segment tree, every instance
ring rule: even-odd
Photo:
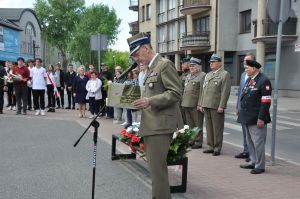
[[[90,46],[90,38],[92,34],[104,34],[108,36],[109,45],[110,44],[114,43],[117,37],[118,32],[118,28],[120,24],[121,20],[117,18],[115,10],[110,8],[106,5],[100,4],[94,5],[93,5],[85,9],[82,15],[80,22],[76,25],[74,34],[71,41],[69,48],[69,52],[72,60],[78,61],[84,64],[91,63],[92,57]]]
[[[41,24],[43,37],[51,44],[56,47],[60,52],[63,58],[62,63],[63,67],[66,67],[67,63],[67,59],[66,55],[67,45],[69,43],[76,26],[80,19],[80,16],[84,8],[85,0],[36,0],[36,3],[34,4],[34,8],[38,18]]]
[[[130,64],[129,56],[129,52],[125,52],[119,51],[110,50],[106,52],[104,57],[104,61],[108,66],[111,71],[113,71],[115,66],[116,65],[117,65],[121,66],[123,70],[127,68]]]

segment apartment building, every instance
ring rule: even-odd
[[[270,20],[267,13],[267,0],[139,0],[135,2],[135,10],[140,14],[136,23],[138,26],[138,32],[148,32],[150,36],[152,45],[155,50],[174,62],[178,69],[180,66],[180,58],[186,55],[193,56],[201,59],[203,64],[203,71],[208,72],[210,69],[208,61],[212,53],[217,53],[223,57],[223,63],[224,67],[231,75],[232,85],[239,85],[240,74],[244,71],[243,64],[244,55],[248,52],[252,52],[263,66],[264,73],[274,82],[275,71],[276,43],[278,25]],[[291,0],[291,10],[288,20],[283,24],[282,47],[282,51],[280,69],[279,94],[283,96],[300,96],[300,89],[297,81],[300,77],[300,69],[299,65],[300,61],[300,40],[298,36],[300,29],[298,19],[300,8],[299,0]]]

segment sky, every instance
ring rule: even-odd
[[[128,23],[132,22],[137,20],[138,18],[137,12],[134,12],[128,9],[129,5],[129,0],[85,0],[86,6],[91,6],[89,5],[101,3],[115,9],[117,14],[118,18],[122,20],[120,25],[119,28],[120,33],[119,34],[115,44],[109,47],[110,48],[115,50],[124,51],[129,51],[129,48],[127,42],[127,38],[130,37],[129,31],[129,27]],[[0,0],[0,8],[34,8],[33,3],[34,5],[35,0]]]

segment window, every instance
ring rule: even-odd
[[[4,44],[3,31],[3,27],[0,26],[0,51],[4,51]]]
[[[165,42],[164,43],[165,39],[164,30],[164,26],[160,26],[160,28],[159,26],[157,30],[158,32],[158,40],[157,38],[158,46],[158,51],[159,53],[164,52],[166,51]]]
[[[247,10],[247,11],[240,12],[240,33],[250,33],[251,31],[251,10]]]
[[[179,23],[179,38],[183,38],[181,37],[185,36],[185,31],[186,33],[185,28],[185,20],[180,20]]]
[[[204,16],[206,17],[202,17],[194,20],[195,33],[199,33],[199,34],[203,33],[207,34],[210,30],[210,24],[209,26],[210,21],[210,17],[208,16]]]
[[[168,3],[168,13],[166,14],[168,14],[167,18],[169,19],[167,20],[171,20],[175,18],[175,0],[169,0]]]
[[[159,6],[158,9],[158,24],[165,22],[164,21],[164,12],[165,6],[164,1],[166,0],[160,0],[158,6]]]
[[[170,51],[174,51],[175,40],[176,34],[175,28],[175,24],[174,22],[169,24],[168,25],[168,49],[169,53]]]
[[[146,7],[146,20],[150,20],[151,18],[151,4],[147,4]]]
[[[141,21],[144,22],[145,20],[145,6],[142,6],[141,11]]]

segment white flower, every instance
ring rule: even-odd
[[[133,130],[133,128],[131,126],[127,128],[126,131],[131,133]]]
[[[185,128],[181,129],[180,128],[179,133],[183,133],[181,134],[185,133],[185,129],[183,129]]]
[[[184,125],[184,128],[182,129],[187,130],[189,129],[189,126],[188,125]]]
[[[139,130],[139,128],[138,127],[134,127],[133,130],[134,132],[138,132]]]
[[[173,139],[176,139],[177,135],[177,132],[174,132],[173,135]]]

